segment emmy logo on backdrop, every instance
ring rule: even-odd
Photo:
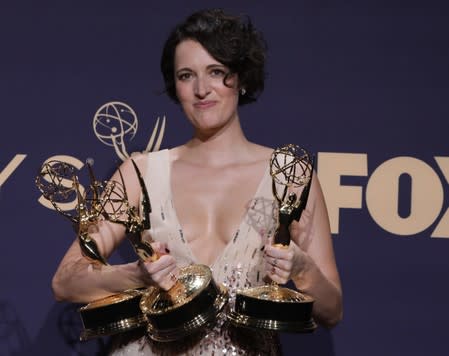
[[[228,318],[233,325],[240,327],[258,328],[277,331],[296,332],[309,332],[315,329],[316,325],[312,317],[312,309],[314,300],[309,296],[294,290],[282,287],[273,282],[263,286],[250,288],[238,291],[236,295],[235,309],[229,313]],[[274,237],[274,245],[278,248],[288,248],[291,239],[289,227],[293,220],[299,221],[300,217],[306,206],[313,175],[313,159],[305,150],[295,145],[290,144],[273,150],[270,162],[270,173],[272,177],[272,186],[273,196],[278,205],[278,222]]]
[[[133,139],[138,129],[138,120],[137,115],[133,109],[126,103],[117,101],[113,101],[105,104],[100,107],[94,115],[93,120],[93,129],[96,136],[103,144],[113,147],[118,157],[123,161],[130,157],[129,153],[127,152],[126,141]],[[161,121],[158,117],[144,152],[150,152],[159,151],[165,131],[166,120],[164,115]]]

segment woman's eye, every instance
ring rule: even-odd
[[[223,76],[225,75],[225,71],[221,69],[214,69],[211,71],[211,75],[214,76]]]
[[[183,80],[187,80],[191,78],[191,73],[182,73],[178,75],[178,80],[185,81]]]

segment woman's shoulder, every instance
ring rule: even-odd
[[[130,155],[123,163],[120,168],[125,173],[132,172],[136,171],[135,164],[140,172],[146,172],[147,168],[156,164],[163,164],[164,160],[166,160],[168,156],[168,152],[167,148],[162,150],[155,151],[149,152],[135,152]]]
[[[272,153],[274,149],[271,147],[266,146],[254,143],[252,144],[254,145],[256,150],[260,152],[262,154],[270,154]]]
[[[259,161],[265,161],[269,159],[273,151],[273,148],[254,143],[251,143],[252,147],[252,157],[254,157],[254,160]]]
[[[148,161],[151,160],[160,159],[167,156],[169,150],[167,149],[161,149],[163,150],[152,151],[136,152],[132,153],[129,159],[134,161],[138,164],[144,164]]]

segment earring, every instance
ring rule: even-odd
[[[240,93],[243,97],[246,93],[246,90],[243,88],[240,89]]]

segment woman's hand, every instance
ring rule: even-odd
[[[298,276],[306,269],[309,257],[294,241],[291,241],[289,245],[284,247],[280,246],[275,246],[271,244],[266,244],[264,250],[265,266],[268,277],[273,281],[279,284],[285,284],[291,279]]]
[[[165,243],[155,242],[157,243],[151,243],[153,250],[160,256],[155,262],[148,261],[144,262],[139,260],[138,264],[142,271],[145,284],[150,285],[154,285],[165,290],[169,290],[174,284],[176,282],[179,269],[176,264],[176,260],[173,256],[169,255],[169,251]]]

